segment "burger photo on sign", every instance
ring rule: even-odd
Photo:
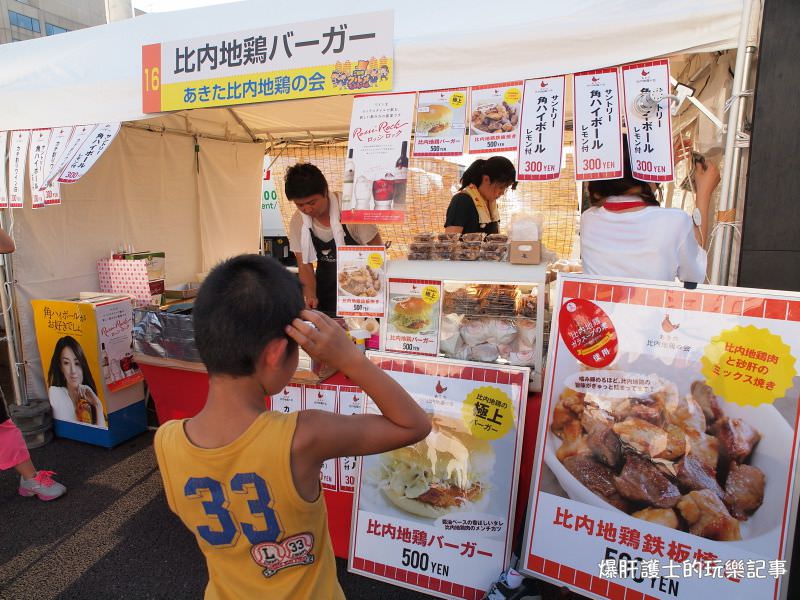
[[[430,329],[432,324],[432,319],[434,304],[427,302],[421,298],[417,297],[398,297],[392,299],[392,311],[390,317],[390,325],[399,332],[413,334],[421,333]]]
[[[488,502],[491,490],[491,486],[488,480],[495,463],[495,453],[489,442],[472,435],[465,425],[463,419],[437,415],[432,418],[433,429],[428,437],[414,445],[398,449],[380,455],[379,470],[375,478],[377,486],[384,498],[404,513],[434,519],[456,512],[475,512],[484,508]]]
[[[452,126],[453,111],[450,107],[444,104],[431,104],[431,105],[419,108],[418,112],[416,128],[416,134],[422,136],[432,136],[443,133],[449,130]]]

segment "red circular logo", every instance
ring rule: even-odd
[[[608,315],[598,306],[592,302],[585,299],[576,298],[568,300],[562,305],[559,315],[559,333],[571,354],[580,362],[590,367],[597,368],[604,368],[611,364],[616,358],[618,351],[618,339],[616,331]]]

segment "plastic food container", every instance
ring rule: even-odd
[[[461,235],[461,242],[479,242],[483,241],[484,233],[466,233]]]

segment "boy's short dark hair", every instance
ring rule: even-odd
[[[286,336],[285,327],[303,310],[304,302],[298,278],[273,258],[252,254],[246,254],[229,259],[214,267],[201,285],[194,303],[193,316],[196,346],[209,374],[222,374],[234,376],[247,376],[253,374],[259,356],[270,341]]]
[[[318,167],[310,163],[297,163],[287,169],[285,177],[285,194],[289,201],[308,197],[317,194],[326,195],[328,191],[328,184],[325,177]]]

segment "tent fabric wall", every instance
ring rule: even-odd
[[[18,249],[13,258],[16,280],[15,295],[30,397],[45,397],[45,388],[33,323],[30,300],[37,298],[58,298],[75,297],[82,291],[96,291],[99,285],[95,264],[120,243],[129,243],[139,250],[162,250],[166,252],[167,282],[195,281],[196,274],[221,259],[241,252],[258,250],[259,185],[263,153],[262,145],[201,141],[201,166],[199,175],[195,160],[195,141],[189,137],[156,134],[123,127],[112,145],[88,173],[77,183],[62,187],[63,204],[33,211],[28,197],[25,209],[12,211],[15,221],[13,229]],[[224,219],[208,209],[208,205],[224,206]]]

